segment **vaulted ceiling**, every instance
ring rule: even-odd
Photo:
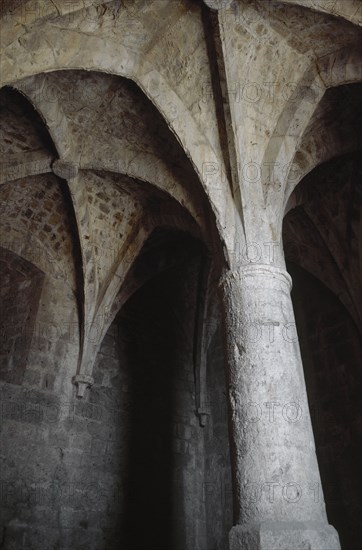
[[[361,3],[354,0],[286,0],[282,2],[251,0],[55,0],[13,1],[1,3],[1,106],[2,110],[0,192],[4,205],[4,224],[15,252],[31,261],[31,247],[35,245],[51,251],[55,261],[49,262],[45,253],[39,254],[38,267],[46,272],[65,272],[70,298],[77,302],[81,348],[79,359],[85,375],[95,347],[85,345],[89,328],[103,314],[104,332],[116,313],[111,306],[116,303],[127,273],[150,235],[160,227],[186,231],[204,242],[212,258],[222,265],[232,264],[236,248],[240,243],[280,241],[284,213],[298,203],[294,191],[299,182],[315,168],[342,155],[361,150],[362,14]]]

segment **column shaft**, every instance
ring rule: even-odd
[[[328,526],[309,412],[303,371],[290,293],[291,280],[286,271],[267,265],[253,264],[225,274],[221,284],[223,309],[224,313],[228,392],[232,431],[231,436],[235,500],[235,518],[237,525],[230,533],[230,546],[232,550],[246,548],[274,550],[279,549],[308,548],[318,550],[339,548],[338,536],[332,527]]]

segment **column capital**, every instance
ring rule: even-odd
[[[236,269],[225,271],[221,276],[219,285],[223,285],[227,281],[237,280],[241,281],[247,278],[254,278],[254,279],[263,277],[271,279],[277,279],[286,284],[290,292],[292,285],[292,280],[290,275],[285,269],[269,264],[254,264],[250,263],[239,267]]]

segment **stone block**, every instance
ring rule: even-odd
[[[230,550],[340,550],[339,538],[336,530],[330,525],[326,523],[310,522],[291,522],[266,521],[260,524],[237,525],[232,528],[229,535],[229,546]]]

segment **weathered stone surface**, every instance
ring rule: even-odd
[[[303,550],[308,548],[310,550],[339,550],[340,546],[337,532],[333,527],[313,522],[265,522],[260,525],[242,526],[233,527],[230,533],[230,550],[283,550],[287,549],[294,550]]]
[[[204,0],[205,4],[210,8],[215,11],[225,9],[229,7],[232,1],[233,0]]]
[[[26,360],[31,344],[44,277],[44,273],[31,263],[7,249],[0,247],[1,295],[1,311],[0,320],[1,330],[0,363],[0,379],[15,384],[21,384],[26,370]],[[18,298],[14,302],[14,297]]]
[[[52,169],[55,175],[63,179],[68,180],[75,178],[78,172],[78,166],[72,162],[66,161],[60,159],[54,161],[52,165]]]

